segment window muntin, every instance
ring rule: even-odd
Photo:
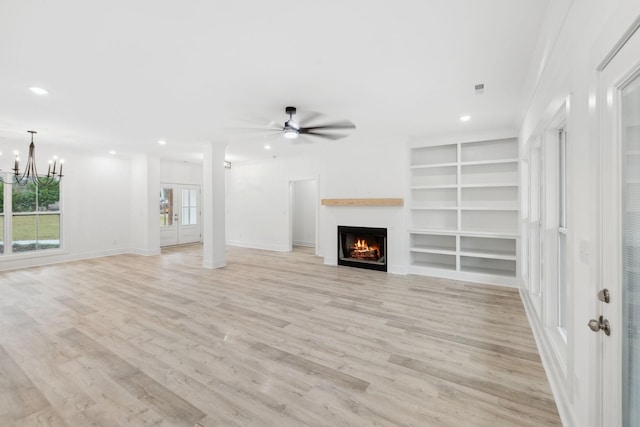
[[[557,278],[558,284],[557,288],[558,312],[558,326],[566,338],[568,294],[567,273],[567,235],[568,231],[567,224],[567,185],[566,162],[567,143],[566,132],[562,127],[558,132],[558,236]]]
[[[32,182],[21,184],[14,182],[11,187],[12,194],[11,217],[11,247],[13,253],[19,253],[56,248],[60,248],[60,186],[58,182],[45,187],[39,187],[36,183]]]
[[[197,194],[195,189],[182,189],[182,225],[197,225]]]

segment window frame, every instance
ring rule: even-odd
[[[13,175],[9,172],[0,172],[0,174],[5,182],[3,186],[3,200],[4,210],[0,214],[3,225],[4,235],[0,237],[2,240],[4,248],[4,252],[0,254],[0,261],[47,256],[59,254],[65,251],[64,246],[64,220],[63,191],[64,185],[59,181],[58,200],[58,211],[40,211],[38,205],[36,195],[36,202],[35,211],[25,212],[13,212],[13,184],[7,184],[6,181],[11,179]],[[32,250],[15,252],[13,249],[13,218],[16,216],[30,216],[42,216],[55,215],[59,216],[59,223],[58,227],[59,233],[59,242],[58,247],[50,248],[41,248]]]

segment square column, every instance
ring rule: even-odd
[[[209,143],[204,145],[202,198],[203,268],[220,268],[226,266],[225,242],[226,244],[225,229],[225,172],[224,165],[226,145],[219,143]]]

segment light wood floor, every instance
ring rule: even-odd
[[[513,289],[323,265],[309,250],[279,253],[233,248],[228,251],[228,267],[217,270],[202,269],[200,245],[164,250],[161,256],[147,257],[127,255],[0,273],[0,426],[136,426],[141,425],[186,426],[532,426],[561,425],[517,290]]]

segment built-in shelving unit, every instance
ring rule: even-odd
[[[403,206],[405,201],[401,198],[348,198],[346,199],[321,199],[321,205],[326,206],[397,206]]]
[[[518,273],[519,203],[518,145],[516,138],[453,143],[410,148],[410,166],[409,211],[411,227],[409,231],[410,273],[430,275],[509,285],[516,285]]]

